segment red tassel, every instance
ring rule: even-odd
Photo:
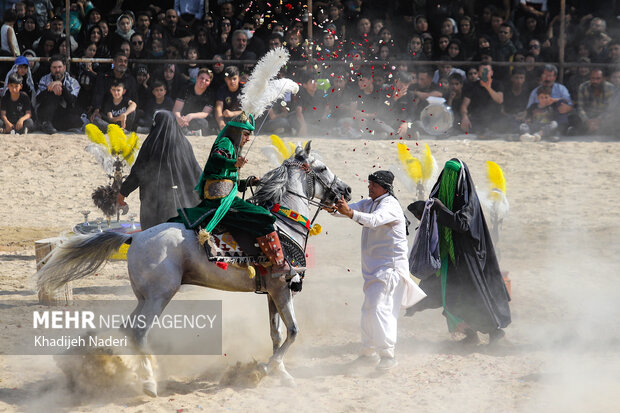
[[[222,269],[225,270],[229,269],[228,268],[228,263],[226,262],[216,262],[216,266],[217,266]]]

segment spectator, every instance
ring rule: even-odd
[[[231,26],[230,26],[232,30],[236,30],[240,28],[241,24],[239,20],[235,18],[234,6],[232,2],[226,2],[220,5],[220,11],[221,21],[227,19]]]
[[[557,141],[560,139],[555,135],[558,129],[559,121],[564,111],[571,109],[566,100],[562,99],[553,99],[551,96],[551,88],[547,86],[542,86],[536,89],[537,97],[537,102],[527,109],[526,124],[521,126],[520,130],[527,133],[531,131],[535,132],[534,136],[534,140],[540,140],[539,138],[544,137],[552,141]],[[522,134],[521,140],[529,140],[526,134],[525,138]]]
[[[613,85],[609,82],[604,80],[603,74],[601,68],[593,68],[590,72],[590,80],[583,83],[579,88],[578,96],[577,111],[581,124],[579,130],[585,133],[594,133],[598,131],[600,118],[607,110],[615,89]]]
[[[415,34],[410,38],[407,51],[401,56],[401,60],[410,60],[415,61],[422,60],[426,60],[429,58],[425,54],[423,50],[423,43],[422,38],[419,34]],[[415,69],[412,66],[410,69],[411,70]]]
[[[453,126],[456,128],[460,123],[461,120],[459,108],[461,107],[463,99],[463,93],[464,79],[460,74],[456,73],[451,73],[448,78],[449,90],[448,94],[446,98],[446,105],[457,110],[453,110],[454,118],[454,122]]]
[[[57,45],[60,43],[65,42],[66,37],[64,21],[59,17],[53,17],[50,24],[50,29],[46,32],[53,37]],[[73,52],[77,50],[78,46],[77,42],[71,34],[70,37],[71,51]]]
[[[335,126],[341,126],[343,121],[347,121],[352,118],[352,103],[353,101],[351,87],[346,71],[340,70],[335,72],[331,80],[333,90],[327,97],[329,109],[329,121]],[[346,135],[346,132],[341,134]]]
[[[609,80],[614,86],[617,93],[620,89],[620,68],[616,67],[618,68],[613,69],[611,73],[610,72]]]
[[[423,15],[417,15],[415,19],[415,31],[418,35],[422,36],[424,33],[428,33],[429,31],[429,26],[427,18]]]
[[[137,99],[136,103],[138,108],[142,109],[151,95],[151,91],[149,86],[150,74],[146,65],[142,64],[137,64],[134,70],[137,87]]]
[[[230,56],[228,60],[256,60],[256,55],[253,51],[247,50],[247,44],[248,40],[246,32],[242,30],[237,30],[232,34],[231,43]]]
[[[447,56],[448,56],[450,60],[457,61],[461,61],[466,60],[463,55],[462,52],[462,47],[461,43],[458,39],[454,39],[450,41],[450,42],[447,49]]]
[[[124,52],[119,51],[115,53],[113,60],[113,69],[109,71],[99,73],[96,79],[92,105],[93,109],[90,117],[91,121],[99,117],[103,105],[104,97],[108,94],[112,84],[112,80],[116,79],[123,82],[126,97],[133,102],[137,102],[137,84],[135,79],[128,71],[128,59]]]
[[[464,92],[463,102],[460,109],[462,118],[461,123],[461,129],[465,132],[475,131],[479,133],[486,133],[486,130],[491,129],[496,130],[500,128],[502,119],[501,112],[501,108],[504,98],[501,83],[493,80],[493,70],[490,64],[482,64],[477,67],[480,74],[480,79],[468,87]]]
[[[520,123],[524,121],[526,112],[529,95],[528,90],[524,87],[526,78],[524,69],[518,67],[513,69],[510,78],[510,87],[505,88],[504,95],[504,101],[502,107],[503,114],[516,123]]]
[[[7,84],[8,93],[3,96],[1,100],[1,113],[0,111],[1,122],[0,127],[2,127],[3,133],[18,133],[25,134],[34,129],[34,124],[32,118],[32,111],[30,99],[27,94],[21,92],[23,80],[19,74],[14,73],[9,76]]]
[[[142,34],[136,32],[131,35],[130,41],[130,56],[129,54],[130,59],[144,59],[148,58],[148,53],[144,46],[145,44],[144,38]]]
[[[80,117],[80,112],[75,105],[80,88],[79,83],[66,72],[66,66],[63,56],[56,55],[51,57],[50,62],[50,72],[41,78],[37,98],[37,117],[41,125],[41,129],[44,133],[51,134],[80,127],[82,124]]]
[[[257,58],[261,57],[265,54],[266,50],[265,44],[259,37],[254,35],[255,33],[256,27],[253,19],[248,19],[243,22],[242,28],[245,32],[247,39],[247,45],[246,49],[250,52],[254,53]]]
[[[18,56],[13,66],[9,71],[5,79],[5,85],[9,85],[9,77],[15,73],[22,79],[20,93],[26,93],[31,101],[33,107],[35,103],[36,90],[34,83],[28,60],[25,56]],[[2,96],[5,96],[9,88],[5,86],[2,90]]]
[[[77,41],[82,45],[87,42],[88,42],[89,34],[93,27],[97,27],[99,22],[102,20],[102,16],[101,12],[98,8],[92,7],[87,13],[85,17],[84,22],[81,27],[79,33],[77,37]]]
[[[196,80],[200,67],[195,63],[184,64],[181,68],[180,66],[181,75],[184,80],[189,82],[195,84]],[[185,58],[189,60],[198,60],[199,56],[198,48],[194,45],[191,45],[186,49]]]
[[[38,27],[42,29],[46,29],[50,20],[54,17],[54,7],[51,0],[33,0],[34,15],[36,18]]]
[[[229,66],[224,71],[224,77],[225,85],[220,86],[217,92],[215,103],[215,117],[219,130],[223,129],[227,122],[231,120],[236,116],[241,114],[240,102],[239,97],[241,90],[239,82],[240,75],[239,70],[236,66]]]
[[[382,138],[388,137],[390,133],[394,134],[395,129],[392,125],[397,122],[392,119],[386,122],[385,103],[385,94],[374,85],[374,78],[372,70],[365,68],[358,73],[358,79],[357,83],[359,96],[354,95],[354,102],[352,106],[354,126],[353,127],[357,130],[361,131],[364,136],[367,133]],[[397,118],[398,115],[391,114],[390,118]],[[320,115],[320,111],[321,106],[317,106],[317,111]],[[395,125],[397,130],[400,125]]]
[[[122,40],[119,47],[118,46],[118,51],[120,51],[126,56],[130,56],[131,52],[131,46],[130,42],[126,40]]]
[[[213,58],[214,62],[212,65],[213,78],[210,87],[217,92],[221,86],[225,85],[225,75],[224,70],[225,68],[223,56],[219,55],[214,55]]]
[[[3,19],[3,23],[0,29],[0,47],[2,54],[15,57],[20,56],[19,44],[15,33],[14,26],[17,19],[15,11],[11,9],[5,11]]]
[[[209,86],[213,76],[211,70],[204,68],[199,70],[195,84],[191,84],[187,86],[183,94],[178,97],[173,108],[173,112],[178,124],[186,133],[195,131],[199,131],[199,135],[206,136],[209,132],[209,123],[207,119],[213,110],[215,99],[212,91]]]
[[[385,120],[387,126],[394,130],[389,133],[403,138],[412,135],[408,133],[410,124],[415,121],[413,98],[409,92],[409,86],[413,84],[413,78],[408,72],[400,70],[394,76],[394,85],[387,90],[387,94],[383,109],[380,114],[381,118]]]
[[[97,52],[96,57],[101,58],[110,57],[110,52],[106,42],[103,40],[103,36],[101,28],[97,25],[91,28],[88,34],[88,41],[82,46],[85,47],[91,43],[96,44],[97,48]]]
[[[16,16],[16,22],[13,28],[18,35],[24,28],[24,26],[26,15],[26,5],[24,1],[20,1],[14,4],[14,9]]]
[[[17,40],[20,50],[25,50],[34,48],[33,43],[42,35],[36,23],[36,19],[32,16],[27,16],[24,21],[24,27],[22,31],[17,33]]]
[[[110,89],[102,108],[102,117],[95,119],[95,123],[104,133],[107,129],[109,124],[116,124],[122,128],[128,130],[134,130],[134,126],[136,113],[137,104],[126,96],[126,90],[122,80],[118,79],[112,79]]]
[[[438,39],[437,46],[435,50],[435,58],[439,60],[439,57],[443,55],[447,55],[447,49],[450,42],[450,37],[446,35],[440,35]]]
[[[144,110],[141,112],[137,122],[137,132],[142,133],[146,133],[150,132],[151,126],[153,123],[153,118],[156,112],[160,110],[172,111],[175,103],[166,93],[166,85],[161,79],[154,79],[151,83],[151,95],[144,106]]]
[[[223,18],[220,22],[219,37],[217,43],[217,52],[222,54],[229,50],[231,46],[231,38],[232,28],[231,30],[232,25],[231,21],[227,18]]]
[[[93,95],[97,76],[101,68],[99,63],[93,62],[81,62],[77,64],[77,70],[73,72],[77,74],[77,79],[80,86],[80,91],[78,95],[77,106],[84,109],[86,113],[90,113],[92,110]],[[84,50],[82,57],[85,58],[95,58],[97,51],[97,45],[94,43],[90,43]]]
[[[459,21],[459,31],[455,37],[457,39],[461,42],[461,53],[460,53],[464,60],[469,60],[473,57],[477,50],[478,42],[475,29],[474,24],[470,16],[462,16]]]
[[[457,34],[458,30],[455,23],[454,19],[448,17],[443,20],[440,31],[441,35],[447,36],[451,39]]]
[[[185,91],[187,84],[182,77],[177,72],[177,66],[174,64],[165,64],[163,67],[163,71],[157,71],[154,76],[161,79],[166,83],[167,96],[170,96],[174,101]]]
[[[494,58],[498,61],[511,61],[514,54],[516,53],[517,49],[512,41],[513,35],[513,31],[511,26],[506,23],[502,23],[497,33],[498,37],[498,41],[494,53]]]
[[[136,18],[135,29],[134,27],[136,33],[141,35],[144,41],[147,41],[150,37],[151,17],[149,13],[145,11],[140,12],[136,13]]]
[[[165,13],[166,25],[167,33],[169,38],[179,39],[181,41],[185,44],[192,40],[193,36],[183,25],[179,24],[179,20],[178,15],[176,10],[172,9],[168,9]]]
[[[196,29],[196,35],[195,40],[192,44],[197,48],[198,52],[199,59],[211,59],[216,52],[217,46],[215,39],[206,28],[202,26]],[[212,16],[207,18],[213,21]]]
[[[438,65],[438,69],[434,73],[432,82],[437,85],[439,84],[439,80],[443,78],[446,79],[452,74],[455,73],[459,74],[465,81],[466,74],[463,70],[458,68],[454,68],[451,64],[447,63],[448,64],[442,64]],[[445,55],[440,58],[444,61],[448,61],[453,60],[449,56]]]
[[[577,66],[576,71],[572,73],[566,82],[566,86],[569,92],[570,96],[577,96],[579,89],[580,85],[590,79],[590,67],[586,66]],[[586,57],[581,57],[583,58],[579,58],[578,63],[590,63],[590,59]]]
[[[419,119],[421,111],[428,105],[427,98],[431,96],[437,97],[441,97],[442,94],[436,84],[432,82],[434,73],[432,67],[426,66],[419,66],[417,69],[417,83],[413,87],[412,94],[414,105],[414,111],[415,119]]]
[[[538,103],[538,96],[537,89],[544,86],[551,89],[550,95],[554,103],[560,101],[565,102],[558,110],[561,116],[558,117],[558,122],[561,133],[565,132],[568,127],[568,112],[572,111],[573,102],[567,88],[563,85],[556,82],[557,76],[557,68],[553,65],[545,65],[541,77],[541,85],[534,89],[530,94],[528,102],[528,109]]]
[[[609,63],[617,65],[620,65],[620,40],[613,40],[609,43],[608,47]]]

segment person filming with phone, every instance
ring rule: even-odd
[[[477,68],[481,78],[468,86],[463,92],[464,97],[460,108],[462,117],[461,124],[461,129],[465,132],[474,132],[480,134],[484,134],[488,132],[499,132],[503,126],[501,107],[504,98],[501,83],[493,80],[493,71],[491,65],[487,64],[482,64]]]

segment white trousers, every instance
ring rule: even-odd
[[[362,349],[362,355],[371,355],[376,352],[382,357],[394,357],[394,349],[397,339],[397,321],[405,288],[405,282],[397,272],[393,271],[389,274],[384,274],[379,278],[366,281],[364,285],[364,292],[365,296],[361,311]]]

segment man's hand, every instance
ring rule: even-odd
[[[238,157],[236,163],[235,161],[235,166],[238,168],[240,168],[244,166],[248,161],[245,157],[239,156]]]
[[[597,131],[599,126],[599,123],[598,119],[594,118],[596,119],[590,119],[586,121],[588,130],[591,132]]]
[[[127,115],[124,113],[118,116],[118,120],[120,123],[121,128],[126,129],[126,123]]]
[[[92,122],[98,117],[99,117],[100,111],[99,109],[95,109],[92,113],[89,120]]]
[[[5,122],[4,129],[4,133],[10,133],[14,126],[13,124],[9,122]]]
[[[20,119],[16,122],[15,127],[15,129],[18,130],[22,130],[23,126],[23,122],[25,122],[21,119]]]
[[[117,201],[118,205],[123,206],[127,205],[125,201],[124,202],[125,197],[120,193],[118,193],[117,197]]]
[[[481,86],[488,90],[489,89],[491,88],[492,80],[492,79],[489,75],[488,78],[486,82],[485,82],[481,79],[479,82]]]
[[[408,130],[408,124],[405,122],[403,122],[399,127],[397,132],[397,136],[401,137],[405,137]]]
[[[466,132],[467,132],[471,129],[472,125],[470,120],[468,116],[466,115],[464,115],[461,120],[461,129]]]
[[[336,208],[339,213],[348,217],[351,218],[353,217],[353,211],[348,205],[346,201],[342,195],[340,199],[336,203]]]

